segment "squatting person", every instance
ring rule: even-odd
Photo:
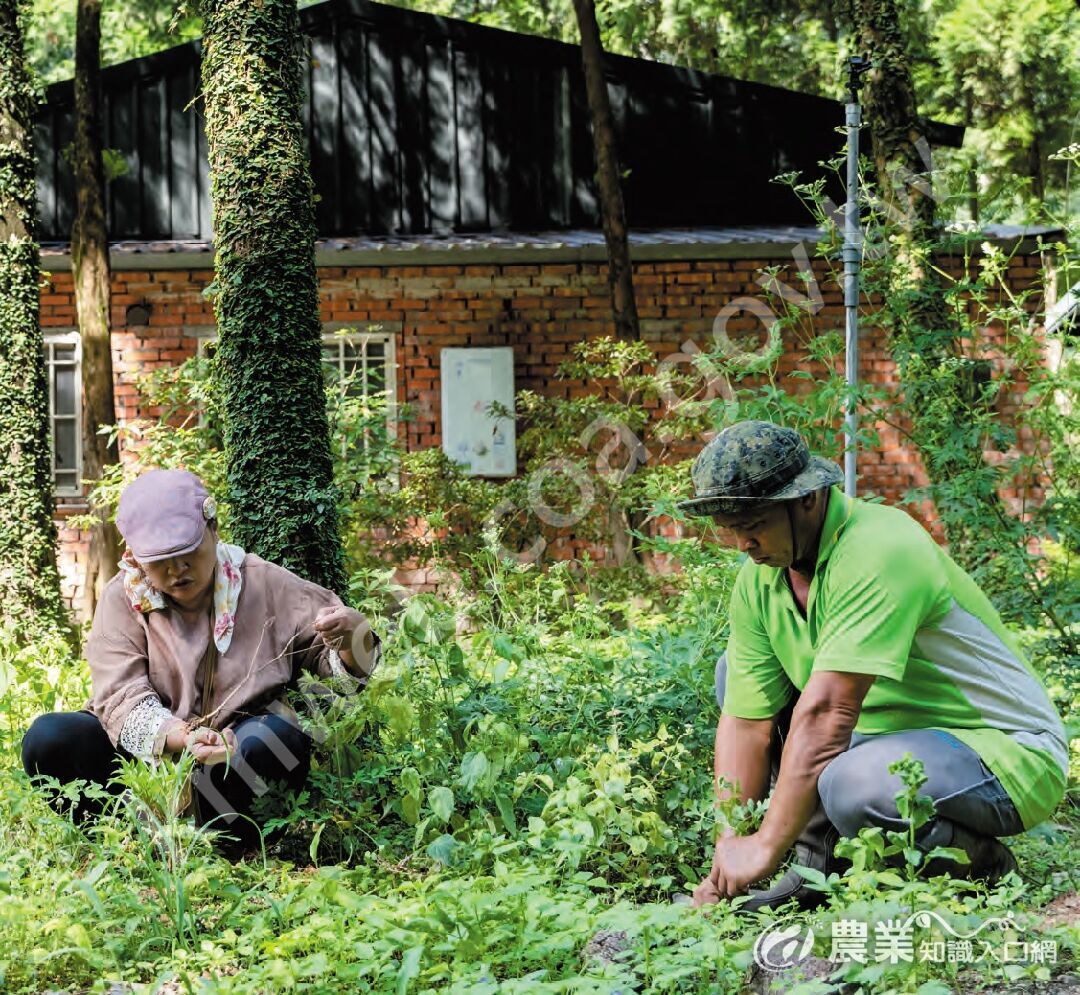
[[[971,864],[937,860],[930,870],[992,881],[1017,867],[1002,838],[1019,833],[1047,818],[1064,795],[1068,763],[1064,726],[1042,685],[984,593],[915,520],[902,510],[849,498],[836,485],[843,477],[837,465],[810,454],[798,432],[766,422],[745,420],[720,432],[700,453],[691,469],[695,496],[681,505],[694,514],[710,515],[746,556],[731,594],[729,643],[716,668],[716,695],[722,710],[716,732],[714,766],[719,798],[763,799],[773,786],[770,804],[759,831],[741,837],[726,829],[716,845],[711,873],[694,891],[697,905],[738,896],[776,872],[793,845],[796,863],[827,873],[839,867],[832,849],[839,836],[855,836],[862,827],[907,828],[894,803],[901,781],[886,768],[907,752],[923,762],[928,779],[921,792],[934,798],[937,814],[917,835],[919,848],[954,847],[966,851]],[[808,908],[821,898],[790,870],[770,888],[751,891],[744,908],[771,908],[792,900]]]
[[[366,619],[331,592],[218,537],[215,503],[198,477],[185,470],[150,470],[129,484],[121,494],[116,521],[126,547],[117,573],[104,588],[84,650],[92,678],[92,700],[83,711],[38,716],[26,734],[21,748],[24,766],[29,775],[49,775],[64,784],[78,778],[107,787],[121,757],[148,760],[188,750],[195,758],[190,810],[200,824],[209,823],[234,838],[224,846],[235,854],[258,844],[260,833],[249,817],[254,798],[275,783],[296,791],[308,776],[311,742],[282,696],[302,670],[319,675],[350,674],[364,683],[378,662],[380,646]],[[82,796],[73,810],[78,821],[100,809],[91,798]]]

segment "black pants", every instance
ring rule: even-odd
[[[228,765],[196,766],[195,775],[199,822],[235,838],[244,849],[258,846],[259,832],[249,819],[254,800],[276,784],[297,792],[307,778],[310,765],[311,740],[303,731],[279,715],[267,714],[246,718],[234,726],[238,748]],[[117,773],[120,759],[132,759],[125,749],[113,746],[97,718],[89,712],[49,713],[36,718],[22,742],[22,762],[28,775],[48,775],[65,784],[79,778],[99,785],[114,794],[123,789],[107,782]],[[101,803],[83,796],[74,807],[73,816],[77,822],[100,811]],[[55,807],[62,808],[61,799],[52,799]]]

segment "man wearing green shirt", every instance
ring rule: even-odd
[[[1017,866],[1001,837],[1019,833],[1047,818],[1064,795],[1068,763],[1064,727],[1045,690],[986,596],[924,529],[902,510],[849,498],[836,486],[842,475],[836,464],[811,455],[797,432],[766,422],[748,420],[724,429],[700,452],[692,471],[696,497],[681,504],[693,514],[710,515],[748,557],[737,575],[731,599],[729,643],[717,666],[717,696],[722,708],[716,734],[714,767],[719,798],[763,799],[774,781],[771,803],[759,831],[740,837],[727,830],[716,844],[712,871],[694,892],[697,905],[745,894],[751,885],[774,873],[793,844],[797,863],[827,872],[835,868],[834,843],[866,826],[904,829],[894,801],[901,784],[887,766],[908,751],[923,762],[928,779],[921,791],[934,799],[937,816],[920,831],[920,848],[956,847],[969,854],[965,875],[993,881]],[[820,898],[791,870],[769,889],[751,892],[744,908],[776,907],[792,899],[808,907]]]

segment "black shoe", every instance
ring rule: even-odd
[[[1011,850],[997,838],[976,833],[964,826],[953,823],[953,838],[947,846],[965,851],[971,861],[968,865],[944,858],[936,858],[925,865],[925,876],[932,877],[946,874],[959,879],[985,882],[988,886],[995,884],[1010,872],[1018,871],[1018,864]]]
[[[849,865],[848,861],[834,856],[833,852],[840,834],[828,819],[820,805],[794,845],[793,864],[820,871],[827,876],[832,873],[842,873]],[[777,908],[794,900],[801,911],[820,907],[826,900],[827,895],[808,886],[808,882],[793,869],[789,870],[767,889],[749,891],[749,898],[742,902],[736,911],[751,912]]]

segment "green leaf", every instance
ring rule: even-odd
[[[424,951],[424,945],[411,947],[404,955],[397,975],[396,986],[396,995],[406,995],[412,981],[419,975],[422,956]]]
[[[827,880],[825,875],[822,871],[812,868],[802,866],[797,864],[793,864],[790,869],[806,880],[813,890],[828,890],[828,885]]]
[[[78,923],[73,923],[66,928],[65,933],[65,937],[75,946],[81,949],[90,949],[93,945],[89,935],[84,926]]]
[[[935,847],[925,855],[926,861],[937,859],[943,859],[955,861],[963,865],[970,864],[970,857],[967,852],[959,848],[949,847]]]
[[[951,995],[952,989],[942,981],[938,980],[931,980],[921,984],[914,995]]]
[[[454,810],[455,801],[453,791],[447,786],[437,786],[428,791],[428,804],[435,816],[444,824],[448,822]]]
[[[504,633],[497,633],[492,640],[492,646],[495,652],[506,661],[515,662],[521,660],[521,651],[517,645]]]
[[[453,642],[456,630],[456,623],[452,612],[445,606],[429,595],[417,595],[410,599],[402,620],[401,626],[404,633],[415,642],[435,646]]]
[[[464,654],[460,646],[455,643],[451,646],[447,652],[447,662],[449,673],[456,678],[463,678],[467,676]]]
[[[517,832],[517,828],[516,819],[512,803],[506,796],[500,793],[495,793],[494,797],[495,803],[500,815],[501,820],[507,831],[513,834]]]
[[[445,866],[450,866],[453,862],[455,853],[461,845],[451,834],[443,834],[431,843],[426,850],[429,857],[434,861]]]
[[[414,767],[409,766],[403,769],[400,776],[400,785],[404,793],[412,797],[419,799],[422,795],[422,791],[419,773]]]
[[[317,866],[318,863],[317,858],[318,849],[322,834],[326,824],[327,823],[323,822],[318,824],[310,842],[308,850],[309,856],[312,864]]]
[[[894,888],[902,888],[906,882],[900,875],[892,871],[884,871],[877,874],[876,879],[879,884],[884,884]]]
[[[408,700],[401,696],[393,694],[386,694],[379,701],[380,706],[386,718],[387,724],[399,739],[407,738],[414,725],[416,716],[415,708]]]
[[[482,752],[470,752],[465,755],[462,761],[459,777],[456,782],[470,792],[474,791],[489,773],[490,764],[486,755]]]

